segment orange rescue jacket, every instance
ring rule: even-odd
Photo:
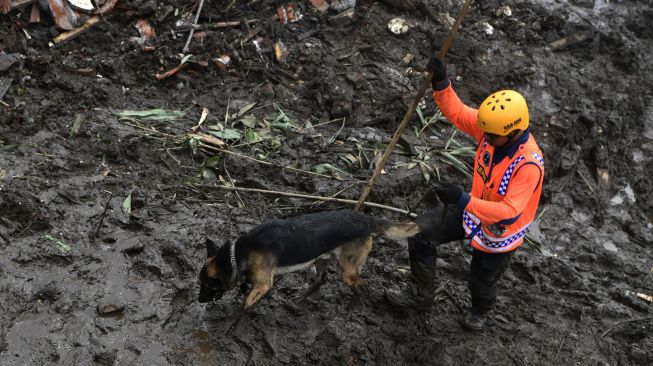
[[[489,253],[507,252],[516,249],[523,241],[527,231],[535,216],[541,194],[544,171],[543,155],[529,130],[515,144],[497,154],[506,155],[497,162],[495,158],[495,148],[485,141],[483,132],[477,125],[478,110],[464,105],[449,84],[445,89],[432,92],[435,102],[444,115],[458,128],[475,139],[479,145],[475,157],[471,197],[465,193],[459,202],[463,207],[463,226],[474,248]]]

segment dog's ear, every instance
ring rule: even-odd
[[[210,239],[206,239],[206,242],[205,242],[207,249],[207,256],[208,258],[215,257],[218,251],[218,248],[215,242],[214,242]]]
[[[226,239],[224,244],[223,245],[223,246],[230,247],[232,245],[232,241],[230,239]]]

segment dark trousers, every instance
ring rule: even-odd
[[[480,314],[484,314],[492,310],[496,304],[497,288],[497,284],[509,266],[514,251],[502,253],[490,253],[474,250],[472,254],[472,259],[470,267],[470,277],[468,283],[472,299],[472,311]]]
[[[408,239],[409,247],[409,257],[411,262],[416,261],[435,271],[435,251],[433,244],[438,245],[458,240],[467,240],[462,223],[462,211],[455,205],[445,205],[441,204],[435,208],[418,217],[415,221],[422,227],[422,232]],[[472,298],[472,311],[483,314],[492,310],[496,302],[497,284],[509,266],[513,251],[504,253],[488,253],[473,249],[470,270],[470,276],[468,284]]]

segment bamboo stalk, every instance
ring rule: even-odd
[[[81,26],[64,33],[62,33],[53,39],[53,43],[56,45],[64,43],[73,39],[87,31],[100,22],[101,18],[98,16],[94,16],[90,18]]]
[[[221,152],[248,160],[256,162],[263,165],[279,167],[285,169],[304,174],[312,175],[330,179],[335,179],[333,176],[317,173],[310,171],[291,167],[264,161],[238,153],[228,150],[217,147],[204,143],[200,141],[200,146],[203,148],[214,151]]]
[[[297,193],[258,189],[251,188],[235,187],[212,185],[191,185],[195,188],[216,189],[231,191],[236,191],[267,194],[288,197],[301,198],[319,201],[329,201],[354,205],[358,201],[347,199],[301,194]],[[407,215],[411,217],[416,217],[417,215],[408,211],[397,208],[376,203],[364,202],[364,205],[371,207],[382,209]]]
[[[417,94],[388,145],[374,171],[368,183],[364,189],[354,209],[358,211],[364,203],[367,197],[371,191],[374,184],[384,167],[396,144],[401,135],[411,120],[419,103],[430,85],[433,77],[433,73],[429,72],[420,87]],[[471,2],[471,0],[466,0],[459,15],[451,29],[445,42],[438,55],[439,59],[443,59],[453,41],[462,21],[465,16]]]

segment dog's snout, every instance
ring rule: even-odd
[[[213,299],[209,298],[200,296],[198,298],[198,302],[201,303],[206,303],[211,301]]]
[[[214,290],[210,288],[202,286],[198,297],[198,302],[201,303],[206,303],[212,301],[212,300],[221,298],[224,292],[218,290]]]

